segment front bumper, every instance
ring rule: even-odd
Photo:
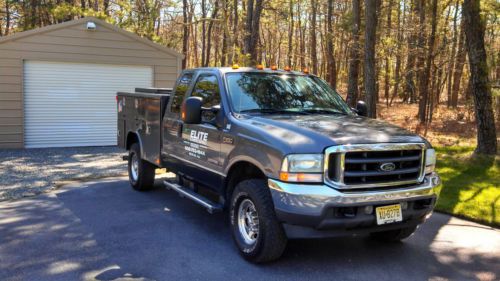
[[[271,179],[267,180],[271,192],[277,217],[283,224],[289,238],[327,237],[341,235],[380,231],[417,225],[423,222],[433,210],[438,194],[436,187],[440,184],[440,178],[434,173],[425,177],[423,183],[401,188],[394,188],[381,190],[363,191],[339,191],[327,185],[322,185],[287,183]],[[400,203],[407,207],[403,211],[403,222],[379,226],[377,225],[374,210],[377,206],[393,204]],[[372,211],[368,212],[371,207]]]

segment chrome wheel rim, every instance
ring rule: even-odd
[[[252,245],[257,241],[259,233],[259,221],[258,214],[255,207],[254,203],[249,199],[244,199],[240,204],[238,210],[238,228],[241,236],[246,244]]]
[[[136,181],[137,181],[139,172],[139,164],[137,154],[133,153],[132,155],[131,162],[131,175],[133,180]]]

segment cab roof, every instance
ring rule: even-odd
[[[303,72],[297,71],[286,71],[282,69],[275,70],[271,70],[270,68],[259,69],[252,67],[241,67],[234,69],[231,67],[200,67],[198,68],[187,69],[184,71],[211,71],[215,72],[217,71],[221,73],[221,74],[232,73],[262,73],[277,74],[277,73],[281,74],[306,75],[310,75]]]

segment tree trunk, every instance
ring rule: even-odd
[[[246,28],[245,41],[245,53],[250,55],[250,64],[256,64],[258,60],[258,52],[257,47],[259,39],[260,23],[260,19],[263,7],[263,0],[248,0],[247,5],[247,16],[245,30]]]
[[[425,69],[426,53],[426,29],[425,10],[426,0],[417,0],[417,5],[419,20],[418,29],[419,29],[417,41],[417,60],[416,65],[417,73],[417,81],[418,85],[417,90],[418,90],[419,102],[425,94],[424,90],[427,86],[426,80],[424,76]],[[421,113],[420,106],[419,107],[419,117]]]
[[[368,117],[376,118],[376,99],[377,95],[376,90],[376,81],[375,70],[376,66],[375,59],[375,53],[376,31],[377,22],[376,1],[370,0],[365,0],[365,17],[366,21],[365,28],[365,57],[364,70],[365,98],[368,109]]]
[[[188,6],[188,0],[183,0],[183,39],[182,52],[184,56],[182,60],[182,69],[186,69],[187,65],[188,53],[189,45],[189,35],[188,14],[188,10],[187,12]]]
[[[326,56],[327,62],[326,66],[327,68],[326,75],[326,79],[333,88],[337,88],[337,81],[336,76],[337,76],[335,56],[334,55],[333,30],[333,18],[334,0],[328,0],[327,15],[327,21],[326,44]]]
[[[300,42],[300,68],[303,69],[306,67],[305,56],[305,28],[302,24],[302,19],[301,21],[302,16],[299,14],[298,19],[298,23]],[[297,1],[297,5],[298,5],[297,9],[298,13],[300,13],[301,9],[300,5],[300,1]]]
[[[352,0],[353,25],[352,26],[352,44],[349,50],[348,83],[347,97],[346,100],[351,107],[354,107],[357,101],[359,93],[358,83],[359,77],[360,50],[359,34],[361,23],[361,19],[360,15],[361,11],[360,0]]]
[[[416,48],[417,34],[416,25],[417,23],[415,14],[418,12],[417,4],[414,2],[419,0],[413,0],[411,4],[412,5],[411,10],[409,22],[412,26],[410,26],[411,29],[408,38],[408,53],[406,66],[405,71],[405,80],[404,95],[403,102],[415,103],[415,97],[416,90],[415,79],[415,66],[417,47]]]
[[[5,2],[5,19],[6,21],[5,30],[3,34],[5,36],[9,35],[10,31],[11,19],[10,2],[11,1],[7,0]]]
[[[460,84],[466,57],[465,36],[465,32],[464,21],[462,21],[460,33],[460,36],[458,40],[458,46],[457,50],[455,64],[454,62],[453,82],[451,94],[451,107],[456,108],[458,105],[458,98],[460,90]],[[450,75],[451,77],[451,72]]]
[[[287,63],[288,67],[292,67],[292,61],[293,45],[293,41],[294,21],[293,4],[293,0],[289,0],[289,21],[288,40],[288,46]]]
[[[104,0],[103,3],[103,8],[105,15],[109,16],[109,4],[110,0]]]
[[[402,41],[401,20],[401,3],[402,2],[398,1],[398,11],[397,16],[398,14],[397,23],[397,37],[396,58],[396,63],[394,77],[395,83],[392,96],[388,106],[392,106],[393,101],[398,95],[399,85],[400,81],[401,61],[401,46]]]
[[[316,48],[317,50],[316,27],[317,5],[316,0],[311,0],[311,16],[310,37],[310,50],[312,69],[311,69],[313,74],[318,74],[318,64],[317,53]]]
[[[223,20],[222,25],[223,31],[222,46],[220,62],[221,60],[221,66],[226,66],[227,59],[228,53],[229,34],[228,29],[229,29],[228,22],[228,17],[229,1],[227,0],[223,0]]]
[[[480,0],[464,0],[463,7],[464,22],[466,37],[466,42],[468,54],[471,79],[476,121],[477,125],[477,147],[475,151],[478,154],[484,154],[495,155],[497,151],[497,146],[496,131],[492,103],[492,95],[490,85],[488,79],[488,67],[486,57],[486,53],[484,41],[485,27],[485,23],[480,15]]]
[[[206,21],[207,17],[206,4],[206,0],[201,0],[201,7],[202,15],[201,13],[202,19],[201,18],[202,24],[202,32],[201,37],[202,35],[201,50],[201,65],[204,66],[206,65],[205,59],[206,53],[206,39],[207,35],[206,30]]]
[[[435,38],[437,21],[437,0],[432,0],[431,31],[430,37],[428,41],[426,63],[424,71],[423,69],[422,80],[420,85],[419,94],[420,98],[419,103],[419,120],[423,125],[427,122],[429,118],[428,113],[429,102],[430,98],[429,95],[431,92],[430,86],[431,70],[433,63]]]
[[[453,23],[453,36],[452,47],[448,65],[447,87],[447,103],[448,107],[452,107],[452,76],[454,69],[454,64],[456,53],[457,41],[458,33],[457,28],[457,24],[459,5],[459,0],[457,0],[455,5],[455,9]]]
[[[210,62],[211,48],[212,37],[214,36],[212,33],[213,27],[218,13],[219,7],[219,0],[214,1],[214,9],[211,16],[211,19],[208,26],[208,35],[206,51],[206,55],[205,64],[202,66],[206,67],[208,66]]]
[[[389,54],[386,54],[385,63],[385,69],[384,90],[384,95],[386,102],[386,106],[389,107],[389,103],[390,81],[390,59]],[[386,37],[390,38],[391,34],[392,23],[391,18],[392,12],[393,0],[390,0],[389,2],[387,14],[387,26],[386,28],[387,32]]]

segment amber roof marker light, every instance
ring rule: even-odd
[[[256,69],[261,70],[265,69],[264,68],[264,65],[260,64],[259,63],[256,67]]]
[[[273,70],[278,70],[278,69],[277,65],[273,65],[269,68],[271,68],[271,70],[275,71]]]
[[[289,66],[285,66],[284,69],[286,71],[291,71],[291,67]]]
[[[240,68],[238,64],[233,64],[232,67],[232,69],[239,69]]]
[[[303,71],[304,72],[302,73],[309,74],[309,69],[308,68],[304,68]]]

